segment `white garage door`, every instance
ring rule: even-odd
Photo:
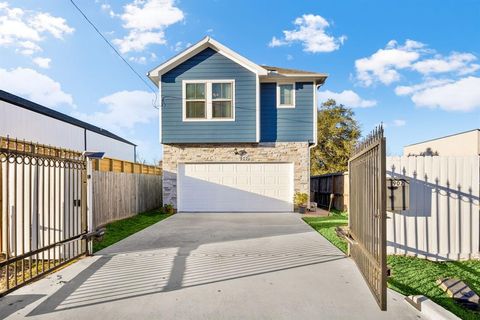
[[[293,164],[289,163],[197,163],[195,164],[179,164],[177,192],[178,196],[178,210],[185,212],[229,212],[274,212],[293,211]]]

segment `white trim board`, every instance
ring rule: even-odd
[[[257,75],[267,76],[268,71],[260,66],[237,53],[211,38],[207,36],[200,41],[190,47],[147,73],[148,77],[157,85],[161,76],[200,52],[209,47],[213,49],[227,58],[239,64]]]
[[[225,79],[203,80],[199,80],[182,80],[182,118],[183,122],[206,122],[204,121],[213,122],[231,122],[235,121],[235,79]],[[212,94],[212,87],[211,89],[213,83],[232,83],[232,118],[212,118],[212,104],[213,100],[211,96]],[[206,118],[186,118],[186,83],[205,83],[205,98]]]
[[[296,96],[296,82],[277,82],[276,85],[276,108],[281,109],[294,109],[296,105],[296,100],[295,102]],[[292,85],[292,100],[293,104],[289,105],[281,105],[280,102],[280,86],[282,85]]]

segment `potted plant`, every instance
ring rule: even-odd
[[[306,193],[296,192],[294,198],[294,203],[298,209],[298,212],[302,214],[304,214],[306,211],[308,199],[308,195]]]

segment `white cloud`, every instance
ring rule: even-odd
[[[31,41],[21,41],[17,43],[18,47],[16,50],[16,52],[18,52],[24,55],[28,55],[26,56],[32,55],[37,52],[43,51],[42,50],[42,48],[38,45],[35,43]]]
[[[189,42],[185,43],[181,41],[179,41],[174,44],[176,45],[171,48],[173,51],[178,52],[183,50],[191,46],[192,44]]]
[[[429,59],[419,61],[412,65],[412,69],[413,69],[423,74],[444,73],[450,72],[454,72],[460,75],[464,75],[475,72],[480,69],[480,64],[471,63],[477,60],[476,56],[470,53],[459,53],[455,52],[450,55],[446,57],[439,56]]]
[[[321,91],[317,93],[318,98],[320,102],[328,101],[326,100],[330,99],[334,99],[338,103],[342,104],[348,107],[359,108],[363,108],[372,107],[376,105],[378,101],[362,99],[358,94],[351,90],[345,90],[339,93],[326,90],[325,91]]]
[[[107,3],[103,3],[102,5],[101,3],[101,9],[109,14],[110,18],[111,16],[112,18],[117,16],[117,14],[112,10],[111,5]]]
[[[282,46],[288,44],[288,42],[284,41],[279,39],[274,36],[271,40],[268,45],[270,47],[275,47]]]
[[[122,53],[127,53],[131,51],[141,51],[145,49],[148,45],[155,44],[165,44],[164,31],[152,32],[130,31],[128,35],[121,39],[114,39],[113,43],[117,45]]]
[[[124,6],[124,10],[120,17],[124,23],[123,27],[128,30],[128,34],[124,37],[120,39],[114,39],[113,41],[119,48],[122,53],[127,53],[131,51],[143,51],[148,45],[155,44],[164,44],[166,43],[164,30],[169,26],[183,20],[184,16],[183,12],[175,5],[175,0],[134,0],[133,2]]]
[[[146,64],[147,58],[145,56],[142,56],[138,57],[130,57],[129,60],[130,61],[141,64]]]
[[[29,22],[31,26],[40,32],[47,32],[54,36],[54,37],[58,39],[63,39],[64,34],[70,34],[74,32],[74,28],[70,27],[67,23],[65,19],[60,17],[55,17],[47,13],[39,13],[34,15],[32,20]]]
[[[464,53],[454,52],[447,56],[443,56],[439,54],[435,54],[435,50],[426,48],[426,45],[420,42],[412,40],[406,40],[404,45],[399,45],[396,40],[389,41],[384,49],[380,49],[369,57],[362,58],[355,61],[356,73],[356,77],[360,84],[365,86],[369,86],[377,82],[387,85],[401,80],[402,76],[399,71],[403,70],[414,71],[418,72],[421,76],[430,76],[433,74],[446,73],[458,75],[463,75],[470,74],[480,69],[480,65],[475,63],[477,57],[470,53]]]
[[[402,127],[406,125],[406,121],[401,119],[395,119],[397,120],[393,120],[393,126],[398,127]]]
[[[0,83],[3,90],[22,96],[37,103],[53,108],[57,108],[64,105],[75,107],[72,96],[63,91],[60,84],[49,77],[32,69],[26,68],[17,68],[10,71],[0,68]]]
[[[286,57],[288,61],[290,61],[294,59],[293,55],[289,54],[288,53]]]
[[[423,48],[424,44],[411,40],[407,40],[403,46],[399,46],[397,42],[393,40],[386,45],[388,46],[384,49],[380,49],[369,57],[359,59],[355,61],[355,65],[358,79],[362,85],[369,86],[378,81],[387,85],[399,80],[400,78],[399,69],[404,69],[409,67],[420,58],[420,53],[416,50]]]
[[[23,55],[30,56],[42,50],[40,43],[45,40],[46,35],[50,35],[58,39],[62,39],[65,35],[73,33],[74,29],[68,25],[64,18],[52,16],[51,14],[43,12],[38,12],[30,10],[26,11],[20,8],[12,8],[5,2],[0,2],[0,46],[15,48],[15,52],[19,53]]]
[[[480,108],[480,78],[478,77],[468,76],[470,77],[463,78],[455,82],[453,82],[426,88],[422,90],[418,90],[412,94],[411,98],[415,105],[422,107],[437,108],[449,111],[472,111],[477,108]]]
[[[326,30],[330,25],[326,19],[319,15],[309,14],[305,14],[300,17],[296,18],[294,22],[295,28],[296,29],[283,31],[283,39],[273,37],[269,44],[270,47],[274,47],[286,45],[296,42],[302,43],[304,51],[313,53],[324,52],[331,52],[339,49],[340,45],[343,44],[347,37],[343,35],[337,38],[337,37],[327,34]]]
[[[420,84],[409,86],[397,86],[395,89],[395,93],[400,96],[413,94],[416,92],[430,88],[441,86],[445,84],[453,82],[453,80],[449,79],[430,79]]]
[[[48,69],[50,66],[51,59],[49,58],[47,58],[37,57],[33,59],[33,62],[41,68]]]
[[[97,111],[92,114],[78,113],[73,114],[79,118],[87,122],[95,124],[112,131],[119,132],[123,129],[133,129],[136,124],[146,124],[158,117],[158,111],[153,107],[152,102],[154,97],[149,91],[120,91],[104,97],[98,101],[107,107],[104,111]]]

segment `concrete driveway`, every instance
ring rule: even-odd
[[[18,290],[0,300],[0,318],[16,319],[26,317],[34,319],[287,319],[418,319],[422,317],[396,293],[389,291],[388,313],[380,311],[353,262],[302,221],[298,215],[282,213],[233,213],[191,214],[181,213],[154,225],[100,252],[95,256],[84,259],[44,279]]]

